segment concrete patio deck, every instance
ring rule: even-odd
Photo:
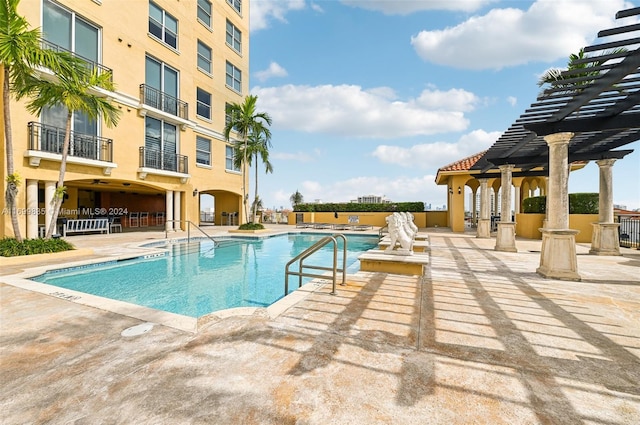
[[[588,244],[577,246],[580,282],[549,280],[536,275],[541,241],[517,239],[518,253],[494,251],[495,239],[477,239],[471,234],[454,234],[442,229],[426,229],[430,235],[429,266],[422,277],[359,272],[348,277],[348,284],[332,296],[328,287],[316,290],[275,316],[260,308],[251,315],[220,317],[195,334],[160,325],[139,336],[125,337],[120,332],[143,321],[6,284],[5,276],[19,272],[22,266],[3,267],[0,273],[0,422],[4,424],[536,424],[571,424],[636,425],[640,422],[640,250],[623,249],[620,257],[591,256]],[[94,248],[95,255],[83,255],[83,259],[140,252],[135,243],[165,237],[161,232],[70,237],[75,246]],[[226,229],[217,227],[208,231],[224,233]]]

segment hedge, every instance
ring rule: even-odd
[[[575,193],[573,194],[569,194],[569,214],[598,214],[599,210],[599,193]],[[523,201],[523,213],[533,213],[542,214],[546,213],[546,196],[529,197]]]
[[[294,212],[380,212],[425,212],[424,202],[399,202],[397,203],[325,203],[319,204],[311,203],[299,204],[294,207]]]

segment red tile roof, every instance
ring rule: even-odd
[[[470,170],[472,166],[476,164],[476,162],[487,152],[486,150],[481,152],[447,165],[443,167],[439,168],[438,173],[442,171],[466,171]]]

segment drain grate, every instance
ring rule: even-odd
[[[154,323],[146,322],[148,323],[143,323],[126,329],[121,332],[121,336],[126,337],[132,337],[141,335],[146,333],[154,327]]]

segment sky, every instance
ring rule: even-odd
[[[640,6],[640,0],[506,0],[250,0],[250,92],[258,97],[257,111],[267,113],[272,117],[270,158],[274,173],[266,174],[262,165],[258,166],[258,189],[265,208],[291,208],[290,196],[298,190],[306,202],[347,202],[361,196],[378,195],[395,202],[422,201],[434,209],[446,205],[446,186],[437,186],[434,179],[439,168],[489,148],[510,125],[534,102],[540,91],[536,81],[547,69],[566,67],[569,55],[596,41],[598,31],[634,21],[628,19],[615,21],[617,10]],[[640,208],[640,141],[623,147],[636,151],[613,165],[614,202],[630,209]],[[598,192],[599,170],[594,162],[570,174],[569,192]],[[249,192],[253,200],[255,180],[252,169]]]

